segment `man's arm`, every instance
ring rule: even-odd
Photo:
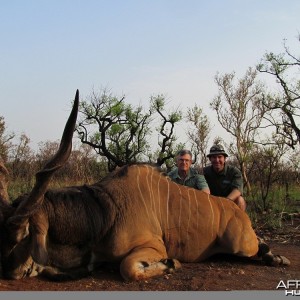
[[[197,174],[196,177],[197,178],[196,183],[196,187],[194,187],[205,192],[208,194],[210,194],[210,190],[205,178],[203,175]]]
[[[210,189],[209,188],[205,188],[200,190],[202,190],[202,191],[208,194],[210,194]]]
[[[240,195],[241,197],[241,192],[237,189],[233,189],[229,195],[227,195],[227,198],[232,201],[235,201]]]
[[[243,193],[243,179],[241,171],[238,168],[234,167],[233,167],[231,171],[233,173],[233,177],[231,183],[233,190],[233,194],[234,198],[238,198],[237,197],[242,195]],[[239,192],[239,195],[236,193]],[[230,198],[229,194],[228,197]],[[236,190],[238,191],[235,191]]]

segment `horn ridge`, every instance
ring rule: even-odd
[[[71,154],[72,148],[72,140],[75,129],[78,111],[79,103],[79,90],[77,89],[74,102],[73,107],[65,126],[62,136],[59,148],[57,152],[45,165],[42,170],[36,173],[36,181],[34,186],[27,199],[21,202],[17,208],[13,216],[8,219],[8,223],[12,222],[15,223],[17,219],[20,225],[21,226],[26,225],[27,221],[30,216],[30,212],[34,212],[38,206],[42,204],[43,197],[48,187],[50,181],[55,171],[62,167],[66,162]]]

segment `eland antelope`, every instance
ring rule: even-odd
[[[257,238],[247,214],[227,199],[209,195],[204,192],[174,183],[154,166],[147,164],[138,164],[126,165],[111,173],[99,182],[91,185],[75,186],[52,190],[47,188],[54,172],[66,163],[71,151],[73,134],[77,117],[79,94],[77,90],[73,108],[65,128],[58,152],[36,176],[36,183],[31,192],[18,198],[10,204],[5,197],[0,196],[0,238],[2,273],[5,278],[18,279],[28,276],[44,275],[53,280],[70,280],[85,276],[105,262],[115,262],[120,264],[120,272],[125,280],[141,280],[172,272],[180,267],[180,262],[200,262],[217,253],[229,253],[250,258],[258,256],[267,263],[273,265],[289,265],[289,260],[283,256],[273,255],[268,246]]]

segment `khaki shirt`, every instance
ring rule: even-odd
[[[230,194],[233,189],[238,189],[242,195],[243,191],[243,180],[242,175],[239,169],[233,166],[225,164],[224,170],[222,172],[218,173],[215,172],[212,166],[208,166],[204,168],[203,172],[206,180],[209,186],[211,194],[217,196],[226,197]]]
[[[167,174],[173,181],[179,184],[180,184],[200,190],[204,189],[208,189],[208,185],[203,175],[198,174],[198,172],[194,169],[190,168],[186,178],[182,180],[178,173],[178,169],[177,167],[175,168]]]

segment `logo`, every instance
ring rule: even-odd
[[[300,280],[287,280],[285,283],[282,279],[278,284],[276,288],[278,290],[285,290],[285,296],[300,296]]]

